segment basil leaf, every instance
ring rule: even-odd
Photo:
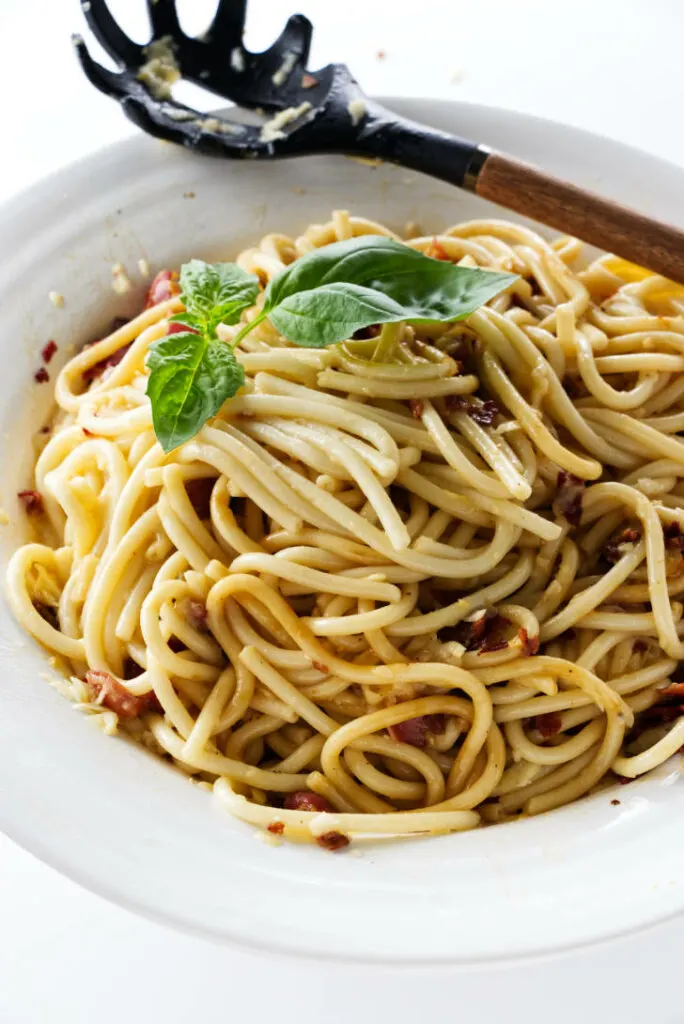
[[[391,319],[449,322],[466,317],[515,280],[515,275],[457,266],[449,262],[436,260],[391,239],[380,236],[363,236],[320,248],[300,258],[271,281],[265,292],[264,310],[275,324],[274,313],[285,304],[289,310],[293,297],[297,295],[296,312],[299,317],[307,309],[309,322],[306,331],[306,341],[300,331],[285,336],[296,343],[326,345],[341,339],[338,328],[326,324],[323,299],[333,285],[354,285],[373,290],[393,302],[398,311]],[[355,330],[374,322],[389,322],[389,316],[373,321],[367,320],[363,302],[357,306],[358,317],[353,312],[357,295],[350,290],[345,315],[346,323]],[[335,309],[339,308],[339,292],[335,292]],[[316,318],[320,324],[316,331],[312,325]],[[295,321],[287,319],[288,327]]]
[[[165,452],[169,452],[195,435],[209,418],[215,416],[225,400],[235,394],[244,384],[244,370],[228,345],[218,341],[211,341],[201,335],[185,332],[164,337],[150,347],[147,364],[150,371],[146,393],[150,399],[155,433]]]
[[[199,318],[189,313],[185,312],[169,317],[169,323],[180,323],[196,330],[199,330],[203,325],[203,321],[200,321]]]
[[[390,298],[375,290],[357,285],[339,282],[288,296],[269,314],[270,321],[280,333],[290,340],[303,347],[323,347],[348,338],[358,329],[372,324],[395,322],[405,318],[403,307]]]
[[[235,264],[229,263],[208,264],[200,260],[192,260],[182,266],[180,276],[181,297],[188,313],[213,328],[219,323],[233,324],[238,321],[243,311],[254,304],[259,293],[259,282],[255,276],[247,273]]]

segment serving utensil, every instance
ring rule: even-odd
[[[275,159],[316,154],[341,154],[387,161],[431,175],[620,256],[679,283],[684,283],[684,232],[562,180],[506,154],[398,116],[365,95],[345,64],[333,63],[313,72],[307,69],[312,30],[311,22],[301,14],[292,16],[272,46],[262,53],[249,52],[242,43],[247,0],[221,0],[208,30],[201,37],[190,37],[181,29],[174,0],[146,0],[153,37],[146,46],[134,42],[119,28],[104,0],[80,0],[88,25],[121,70],[113,73],[93,60],[80,36],[72,38],[86,76],[99,90],[118,101],[128,117],[148,134],[209,155],[231,158]],[[171,80],[182,77],[243,108],[274,115],[260,125],[244,124],[200,112],[172,99]]]

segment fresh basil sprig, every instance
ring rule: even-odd
[[[254,304],[259,293],[259,280],[231,263],[208,264],[197,259],[181,267],[180,280],[181,296],[187,311],[170,319],[189,329],[170,334],[151,345],[147,362],[150,371],[146,393],[150,397],[155,434],[166,453],[194,436],[205,422],[216,414],[226,399],[236,393],[244,384],[244,370],[231,348],[218,338],[216,330],[219,323],[236,324],[245,310]]]
[[[231,263],[210,265],[195,259],[181,268],[181,296],[187,311],[171,319],[189,328],[186,332],[172,334],[151,345],[148,361],[150,372],[147,393],[151,401],[155,433],[167,453],[194,435],[244,383],[244,372],[233,351],[250,331],[267,318],[283,336],[298,346],[323,347],[351,337],[356,331],[370,325],[411,321],[453,322],[467,316],[511,284],[516,275],[458,266],[434,259],[384,236],[364,236],[319,248],[295,261],[268,284],[261,309],[238,333],[230,346],[217,338],[217,324],[236,324],[245,310],[255,304],[259,290],[258,279]]]

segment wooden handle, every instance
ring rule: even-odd
[[[554,177],[537,168],[502,154],[491,152],[484,161],[475,182],[475,192],[482,197],[571,235],[684,285],[684,232]]]

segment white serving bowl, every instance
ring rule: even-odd
[[[361,847],[361,856],[326,854],[316,847],[285,845],[276,849],[257,841],[251,828],[228,817],[212,797],[139,747],[106,737],[50,687],[47,656],[21,631],[4,602],[0,608],[0,824],[7,834],[76,881],[131,909],[207,936],[280,952],[397,963],[482,962],[541,954],[592,942],[654,923],[683,910],[684,789],[676,759],[648,778],[538,818],[462,834]],[[264,164],[214,161],[141,137],[111,147],[46,180],[2,209],[0,240],[0,430],[3,438],[0,501],[11,521],[0,529],[0,567],[23,537],[24,526],[14,493],[31,481],[31,432],[43,421],[51,401],[51,385],[32,383],[41,348],[50,337],[58,341],[59,356],[50,367],[52,378],[70,343],[83,343],[117,314],[136,311],[145,287],[135,265],[143,257],[156,269],[196,256],[230,258],[269,231],[299,233],[307,223],[325,221],[333,208],[346,208],[398,227],[416,219],[427,232],[482,213],[508,215],[443,184],[388,165],[374,169],[337,157]],[[389,105],[414,118],[506,150],[684,227],[684,172],[660,160],[577,129],[495,109],[446,102],[388,101]],[[111,290],[111,265],[122,261],[139,287],[122,298]],[[57,311],[47,298],[51,289],[65,295],[65,307]]]

